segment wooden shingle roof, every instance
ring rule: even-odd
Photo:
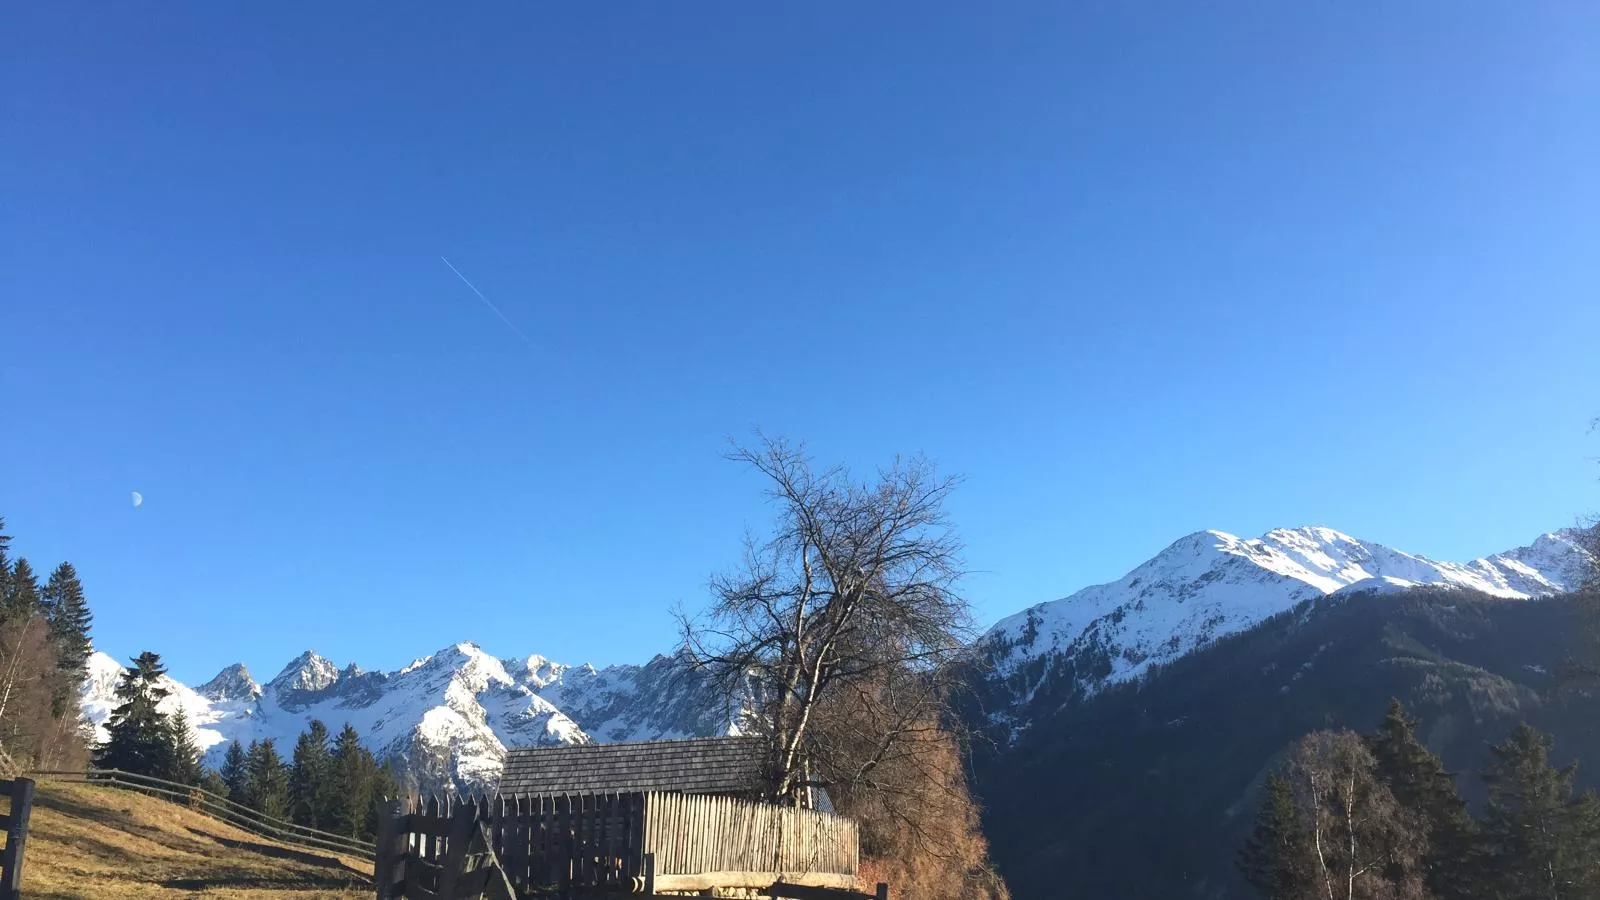
[[[518,748],[508,751],[499,790],[503,794],[542,794],[655,791],[674,791],[696,794],[746,794],[757,790],[764,761],[763,741],[748,737],[720,737],[714,738],[599,744],[545,748]]]

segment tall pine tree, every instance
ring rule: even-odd
[[[307,730],[301,734],[294,749],[289,784],[289,803],[290,817],[295,823],[315,828],[324,828],[328,823],[327,807],[331,799],[332,789],[332,759],[328,746],[329,735],[326,726],[319,720],[312,720]]]
[[[170,721],[158,708],[169,692],[159,682],[166,672],[157,654],[147,651],[133,659],[134,667],[124,670],[114,693],[120,704],[112,713],[107,726],[108,740],[95,751],[94,760],[96,767],[166,778],[174,771],[177,754]]]
[[[0,594],[0,621],[23,621],[41,612],[40,593],[37,577],[26,558],[18,558],[11,566],[2,586],[5,593]]]
[[[52,573],[42,592],[44,607],[47,613],[57,651],[58,667],[65,671],[76,673],[80,682],[91,652],[90,631],[92,617],[80,579],[70,562],[62,562]]]
[[[200,785],[203,771],[200,761],[200,751],[195,741],[186,713],[180,708],[169,717],[168,723],[173,752],[172,768],[166,778],[173,781],[194,786]]]
[[[1549,763],[1550,737],[1523,723],[1507,740],[1491,748],[1491,762],[1483,774],[1490,796],[1482,828],[1482,882],[1487,896],[1500,900],[1535,900],[1594,897],[1600,890],[1594,861],[1600,846],[1600,818],[1593,795],[1573,798],[1574,764],[1558,770]]]
[[[1309,870],[1305,834],[1298,817],[1292,783],[1283,773],[1275,773],[1269,777],[1253,833],[1239,854],[1238,865],[1246,880],[1264,900],[1294,900],[1304,896],[1314,885],[1313,873]]]
[[[222,782],[226,789],[224,795],[231,801],[248,806],[248,780],[247,757],[244,747],[236,740],[231,742],[225,754],[223,763],[219,774]]]
[[[1409,717],[1399,699],[1393,699],[1378,730],[1365,738],[1376,762],[1376,776],[1384,783],[1401,806],[1417,815],[1426,834],[1428,847],[1422,861],[1425,882],[1435,897],[1468,897],[1474,881],[1471,862],[1475,828],[1452,774],[1445,769],[1442,759],[1427,748],[1416,736],[1417,720]]]
[[[257,742],[252,743],[247,753],[246,766],[246,781],[247,805],[263,814],[276,818],[284,818],[288,804],[288,772],[276,750],[273,739],[267,738]]]
[[[341,834],[356,838],[362,837],[366,829],[368,808],[372,806],[372,793],[376,770],[376,765],[372,754],[361,745],[358,732],[347,722],[335,740],[332,761],[333,801],[330,805],[328,828]]]
[[[0,516],[0,624],[4,624],[7,620],[7,599],[10,595],[10,589],[11,563],[9,553],[11,537],[5,533],[5,519]]]

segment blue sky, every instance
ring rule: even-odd
[[[103,650],[164,652],[177,676],[199,680],[240,659],[266,677],[301,649],[388,668],[465,637],[493,651],[601,663],[640,660],[673,644],[669,605],[703,603],[707,576],[736,562],[742,532],[765,521],[758,480],[719,457],[726,439],[756,427],[806,440],[820,459],[865,467],[918,450],[968,479],[953,502],[982,621],[1118,576],[1185,532],[1318,523],[1437,558],[1467,558],[1512,547],[1600,507],[1600,439],[1586,430],[1600,406],[1600,6],[1583,3],[667,3],[98,4],[13,4],[0,43],[0,396],[0,509],[20,551],[42,566],[70,557],[85,577]],[[524,343],[456,279],[445,255],[528,335]]]

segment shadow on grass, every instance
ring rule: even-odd
[[[208,839],[230,849],[251,852],[271,858],[291,860],[315,867],[337,869],[342,876],[354,876],[363,882],[371,883],[367,874],[351,867],[340,858],[273,844],[230,839],[212,835],[205,835]]]

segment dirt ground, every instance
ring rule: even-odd
[[[30,900],[59,900],[115,897],[136,900],[201,896],[229,900],[252,898],[367,900],[372,894],[369,863],[279,845],[167,801],[116,788],[40,780],[38,787],[23,868],[22,895]]]

